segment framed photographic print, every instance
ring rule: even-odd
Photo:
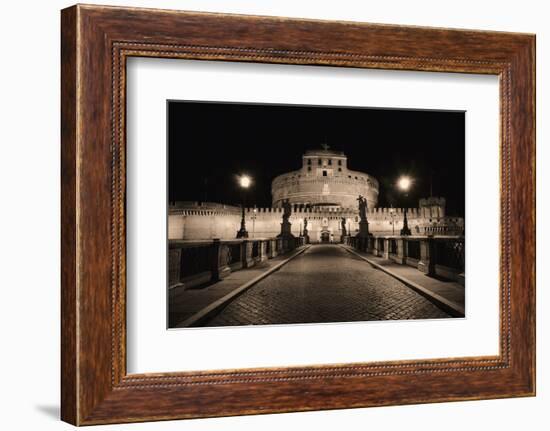
[[[80,425],[526,396],[535,394],[535,120],[534,35],[80,5],[62,10],[62,420]]]

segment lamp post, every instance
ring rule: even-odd
[[[255,238],[255,222],[257,215],[257,209],[255,204],[254,206],[252,218],[253,226],[252,238]]]
[[[391,220],[392,228],[392,234],[394,237],[395,233],[395,219],[394,221],[395,214],[395,210],[392,205],[390,208],[390,214],[392,221]]]
[[[408,192],[412,184],[412,179],[407,176],[401,176],[398,180],[397,185],[400,190],[407,196],[407,192]],[[400,232],[400,235],[404,236],[407,235],[411,235],[411,231],[408,226],[407,215],[407,209],[405,206],[404,210],[403,227]]]
[[[242,199],[241,208],[242,212],[241,225],[240,229],[237,233],[237,238],[248,238],[248,233],[246,229],[245,220],[245,208],[244,195],[244,191],[250,187],[251,183],[251,178],[246,175],[241,175],[238,179],[239,185],[242,190]]]

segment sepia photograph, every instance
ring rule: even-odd
[[[168,100],[167,105],[168,188],[167,205],[168,328],[213,327],[465,318],[465,111],[416,110],[363,107],[236,103]]]

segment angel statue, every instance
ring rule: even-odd
[[[283,212],[283,220],[288,220],[291,214],[291,204],[290,204],[288,199],[285,199],[282,204]]]
[[[360,220],[363,221],[367,221],[367,217],[366,213],[367,211],[367,200],[361,195],[358,196],[357,200],[359,204],[359,212]]]

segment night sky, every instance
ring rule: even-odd
[[[420,198],[429,196],[432,183],[433,195],[447,198],[447,215],[464,216],[465,192],[465,116],[463,112],[425,111],[291,105],[239,104],[168,101],[169,201],[209,201],[238,205],[241,201],[241,191],[237,183],[237,174],[247,174],[253,178],[253,185],[246,193],[246,206],[271,207],[271,181],[276,176],[301,167],[301,156],[307,150],[321,148],[321,144],[327,143],[331,150],[342,151],[348,156],[348,169],[365,172],[377,178],[380,184],[379,206],[416,207]],[[410,175],[414,180],[413,186],[406,197],[394,186],[399,175]]]

